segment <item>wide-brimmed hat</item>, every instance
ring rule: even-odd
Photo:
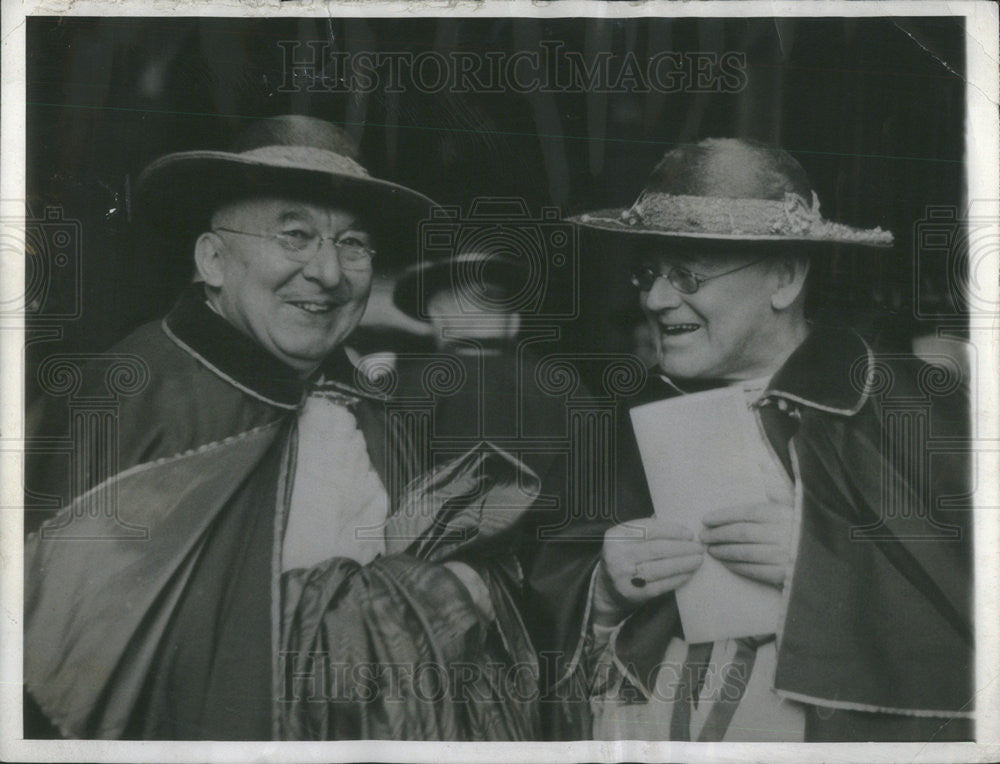
[[[428,320],[427,306],[433,295],[444,290],[453,290],[461,306],[471,309],[499,312],[515,312],[522,301],[517,297],[530,286],[529,270],[525,265],[514,259],[498,253],[468,252],[452,257],[425,261],[409,268],[400,275],[393,292],[393,303],[404,313],[419,320]]]
[[[231,151],[206,150],[171,153],[152,162],[139,176],[136,192],[137,220],[162,234],[206,231],[212,212],[223,204],[240,199],[264,196],[286,196],[348,207],[367,220],[378,247],[377,266],[395,268],[417,259],[418,223],[428,217],[435,203],[421,193],[396,183],[372,177],[359,161],[358,151],[352,139],[340,127],[321,119],[300,115],[287,115],[255,121],[238,137]]]
[[[633,236],[670,237],[695,241],[818,243],[875,247],[890,247],[894,241],[892,233],[881,228],[862,229],[824,219],[820,212],[819,200],[800,164],[785,151],[752,141],[736,139],[706,139],[695,145],[685,145],[668,151],[654,169],[636,202],[628,209],[609,209],[590,212],[569,219],[585,227]]]

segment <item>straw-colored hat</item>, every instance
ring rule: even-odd
[[[667,152],[655,168],[636,202],[630,208],[593,211],[570,219],[586,227],[623,234],[683,238],[689,240],[743,242],[800,242],[889,247],[893,242],[893,234],[880,228],[862,229],[824,219],[820,212],[820,204],[801,165],[785,151],[747,140],[731,139],[706,139],[695,145],[684,145]]]

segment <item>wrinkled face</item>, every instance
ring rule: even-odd
[[[667,376],[680,380],[702,378],[751,379],[772,373],[783,358],[782,329],[770,299],[780,286],[778,276],[767,260],[752,264],[757,257],[718,253],[698,255],[647,253],[636,261],[664,275],[673,267],[685,268],[698,275],[708,277],[745,266],[739,270],[702,283],[694,294],[685,294],[674,287],[666,277],[658,278],[648,290],[639,290],[639,301],[650,325],[657,349],[660,367]]]
[[[213,218],[210,245],[218,250],[207,269],[199,258],[199,270],[211,289],[213,303],[223,316],[276,357],[306,376],[317,368],[325,357],[353,331],[364,313],[372,283],[372,262],[346,262],[333,242],[356,240],[371,244],[368,233],[360,230],[356,217],[347,210],[291,200],[278,198],[243,201],[222,208]],[[290,252],[287,243],[305,241],[314,236],[323,237],[318,249]]]

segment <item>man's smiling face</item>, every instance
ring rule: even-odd
[[[213,215],[211,239],[198,245],[215,248],[210,277],[199,260],[199,267],[211,290],[213,304],[227,320],[279,359],[306,376],[317,368],[326,356],[352,332],[364,313],[373,280],[371,262],[345,263],[329,239],[370,241],[366,232],[360,230],[356,216],[348,210],[286,199],[252,199],[226,206]],[[273,236],[279,234],[289,242],[315,236],[326,237],[312,254],[291,253]]]
[[[664,251],[646,251],[636,262],[664,276],[656,279],[648,290],[640,289],[639,300],[655,338],[660,367],[667,376],[678,379],[714,378],[725,379],[750,379],[773,372],[776,358],[783,360],[779,329],[771,299],[779,285],[777,275],[767,259],[755,263],[761,256],[730,254],[723,252],[702,254],[668,253]],[[696,292],[687,295],[674,287],[665,276],[675,266],[708,278],[726,271],[734,271],[702,283]]]

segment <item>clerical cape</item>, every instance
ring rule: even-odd
[[[384,532],[392,550],[366,566],[338,556],[306,569],[281,572],[280,549],[294,469],[296,413],[304,395],[303,381],[208,308],[201,287],[194,285],[165,320],[139,328],[111,351],[109,357],[137,359],[145,379],[117,403],[113,453],[72,453],[70,467],[47,460],[28,469],[29,488],[65,497],[69,505],[34,530],[26,542],[24,672],[27,693],[63,736],[87,738],[225,739],[334,739],[353,738],[511,740],[537,737],[536,660],[515,604],[520,571],[510,549],[517,522],[537,490],[537,479],[517,461],[486,444],[424,475],[416,474],[406,422],[386,417],[383,401],[357,386],[353,368],[343,353],[336,353],[321,371],[322,378],[350,400],[372,461],[390,496],[390,513]],[[54,393],[37,410],[31,425],[37,433],[75,426],[68,410],[96,399],[107,379],[85,363],[69,405]],[[460,581],[441,561],[463,560],[481,575],[492,594],[495,622],[485,619]]]

